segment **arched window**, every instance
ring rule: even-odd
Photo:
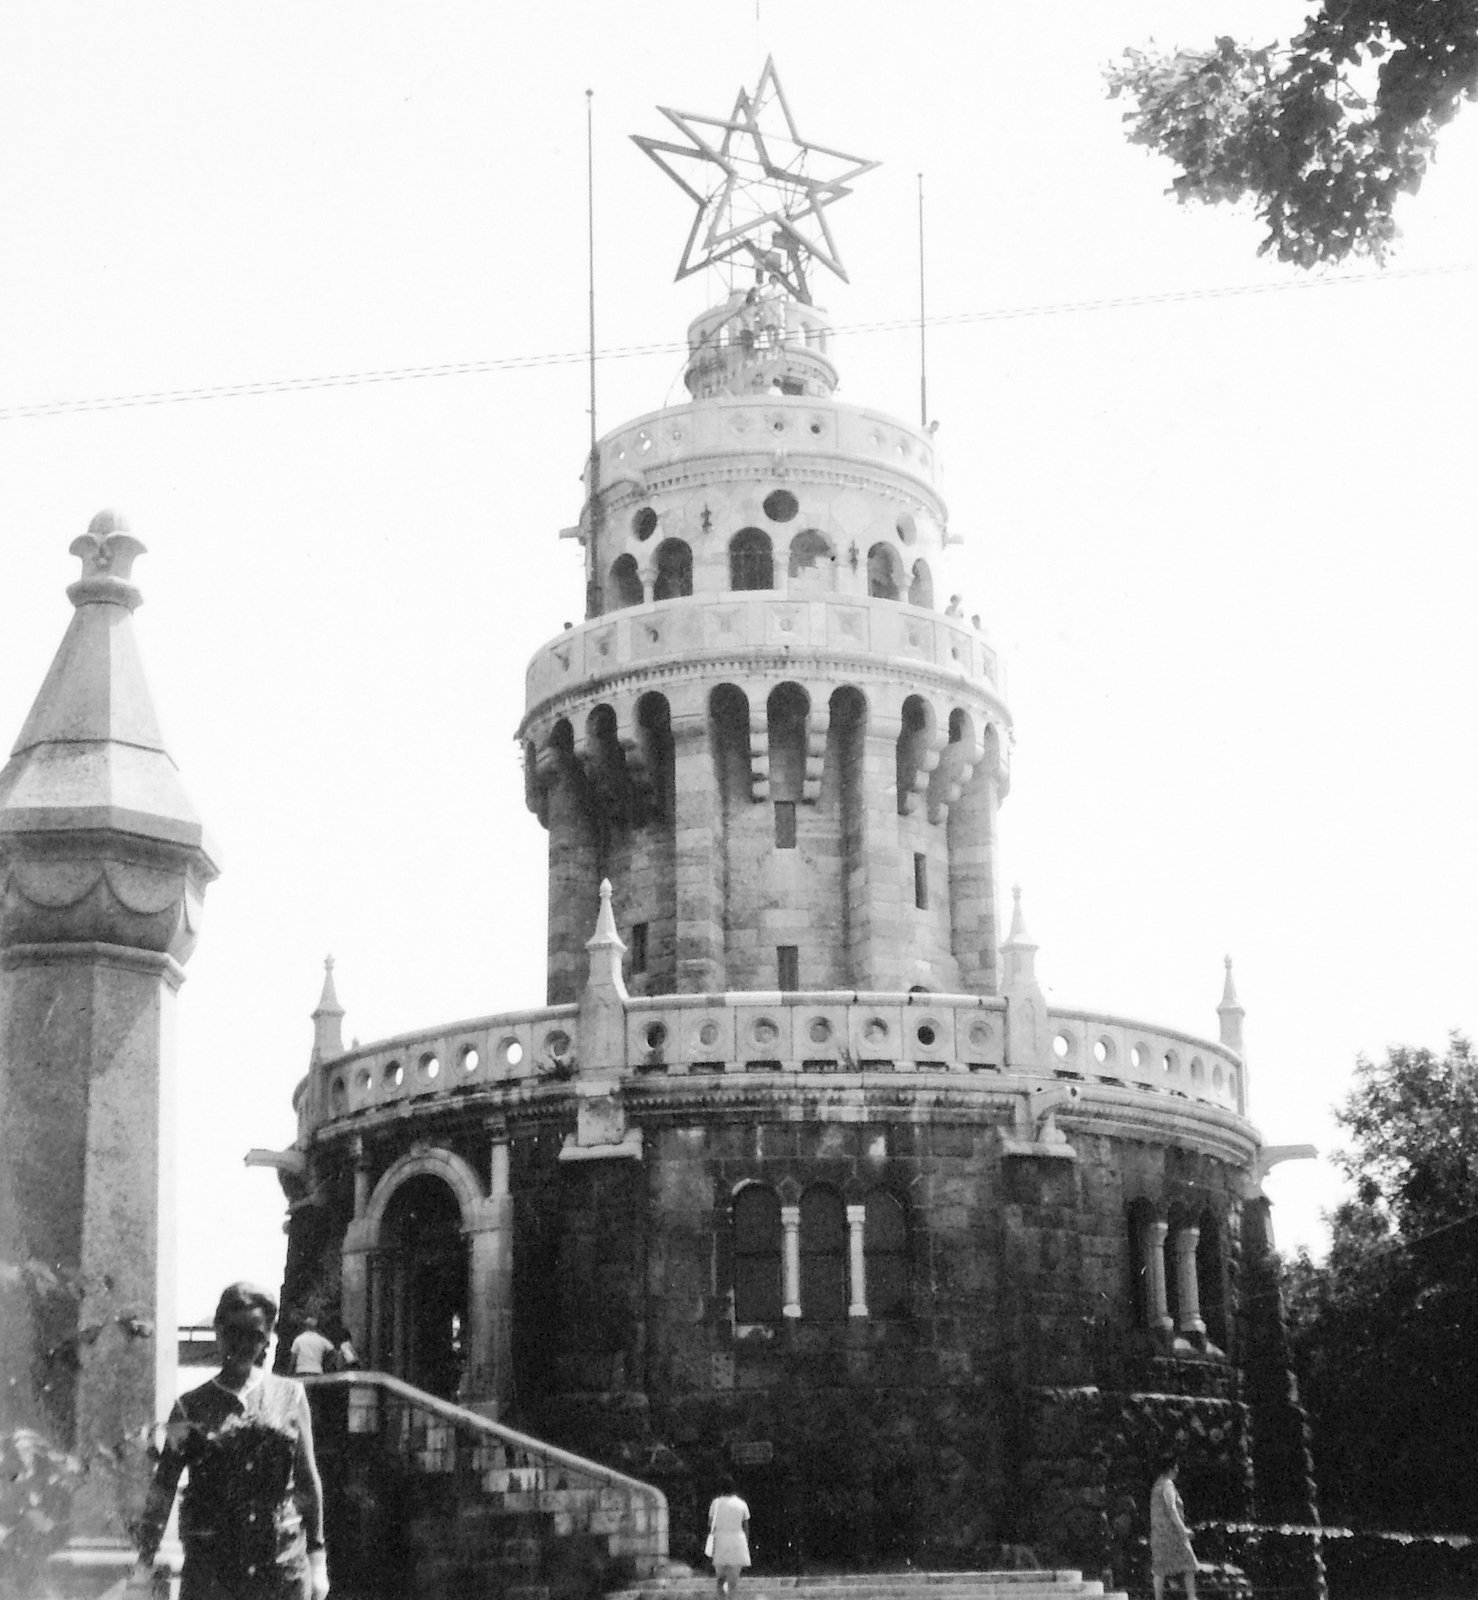
[[[643,604],[644,595],[635,557],[628,553],[618,557],[611,567],[607,596],[607,609],[611,610]]]
[[[1196,1260],[1200,1311],[1209,1344],[1224,1352],[1227,1346],[1226,1287],[1221,1223],[1215,1214],[1208,1209],[1200,1216]]]
[[[665,540],[658,546],[656,554],[656,573],[653,598],[658,601],[692,595],[692,556],[690,548],[684,540],[674,538]]]
[[[908,598],[910,603],[917,606],[933,609],[934,603],[932,577],[929,567],[922,558],[914,562]]]
[[[1151,1259],[1154,1238],[1153,1229],[1157,1219],[1152,1203],[1145,1199],[1137,1199],[1127,1210],[1128,1252],[1131,1274],[1131,1301],[1134,1325],[1143,1328],[1155,1326],[1161,1313],[1158,1301],[1163,1291],[1160,1286],[1163,1282],[1163,1257],[1159,1273],[1155,1271]]]
[[[878,543],[871,548],[868,555],[868,586],[870,597],[897,601],[899,597],[898,558],[892,548],[884,543]]]
[[[875,1191],[866,1196],[864,1228],[865,1288],[869,1315],[876,1318],[902,1315],[908,1311],[908,1280],[905,1219],[904,1208],[898,1199],[885,1191]]]
[[[806,529],[798,533],[792,541],[789,552],[788,573],[791,588],[831,589],[833,580],[834,564],[830,548],[824,537],[816,529]]]
[[[896,746],[896,770],[897,804],[900,815],[906,815],[912,810],[916,793],[915,784],[921,772],[928,749],[933,717],[932,708],[920,696],[912,695],[905,699],[902,708],[901,727]]]
[[[797,684],[789,682],[778,685],[770,694],[767,701],[767,724],[771,799],[778,802],[799,802],[804,798],[809,700],[804,690]]]
[[[783,1312],[782,1239],[779,1199],[773,1191],[755,1183],[743,1187],[735,1198],[732,1211],[733,1233],[734,1312],[735,1322],[745,1324],[779,1321]]]
[[[759,529],[746,528],[734,536],[729,548],[730,576],[731,588],[735,590],[766,590],[774,587],[772,546],[769,536]]]
[[[803,1194],[800,1205],[801,1309],[803,1318],[814,1320],[845,1320],[847,1313],[847,1275],[848,1231],[844,1204],[838,1192],[826,1187],[812,1187]]]

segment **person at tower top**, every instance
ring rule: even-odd
[[[323,1533],[323,1495],[314,1453],[311,1417],[302,1384],[262,1370],[278,1311],[270,1292],[238,1281],[221,1293],[214,1320],[222,1370],[205,1384],[182,1395],[173,1408],[145,1508],[136,1530],[139,1558],[126,1590],[131,1597],[153,1594],[153,1564],[183,1471],[189,1470],[179,1518],[185,1557],[178,1600],[327,1600],[329,1583]]]

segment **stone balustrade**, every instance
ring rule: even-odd
[[[527,671],[527,702],[532,710],[566,690],[627,671],[663,666],[701,669],[706,662],[755,653],[816,653],[864,659],[871,666],[885,661],[906,662],[915,673],[920,664],[973,681],[997,696],[1005,692],[997,654],[968,622],[905,603],[866,596],[765,590],[652,602],[597,617],[566,631],[535,654]]]
[[[883,413],[829,399],[769,394],[758,396],[723,396],[642,415],[599,441],[601,485],[608,489],[623,479],[633,480],[644,490],[654,487],[652,479],[668,476],[703,459],[749,451],[769,457],[781,456],[790,468],[803,471],[806,455],[822,456],[829,465],[839,458],[924,486],[931,494],[935,487],[935,452],[928,434]]]
[[[610,1065],[631,1076],[775,1073],[1017,1075],[1059,1078],[1178,1097],[1243,1116],[1247,1091],[1240,1058],[1225,1046],[1178,1031],[1094,1012],[1048,1008],[1049,1060],[1008,1067],[1005,1050],[1007,1000],[964,994],[814,992],[630,997],[626,1005],[625,1061]],[[361,1047],[320,1065],[310,1085],[309,1125],[336,1124],[374,1112],[570,1078],[579,1063],[578,1007],[566,1005],[491,1015]]]

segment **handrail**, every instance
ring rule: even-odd
[[[298,1379],[311,1389],[373,1385],[458,1426],[493,1437],[516,1448],[545,1457],[565,1467],[648,1496],[658,1503],[664,1516],[669,1508],[666,1496],[659,1488],[619,1471],[493,1421],[479,1413],[444,1400],[387,1373],[357,1370],[319,1375],[303,1375]]]

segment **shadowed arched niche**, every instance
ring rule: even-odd
[[[376,1185],[362,1217],[351,1231],[354,1253],[365,1263],[365,1271],[345,1274],[346,1322],[364,1331],[368,1363],[443,1398],[473,1399],[488,1386],[489,1305],[473,1291],[473,1253],[496,1236],[500,1213],[467,1160],[451,1151],[434,1148],[412,1151],[394,1161]],[[363,1303],[355,1309],[347,1304],[350,1282],[362,1284]]]

